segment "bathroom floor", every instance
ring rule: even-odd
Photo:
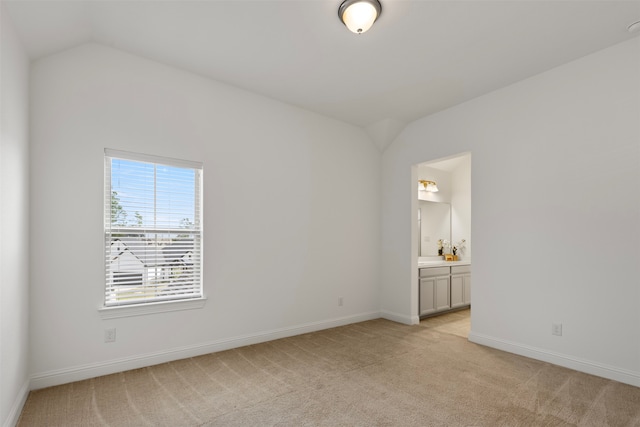
[[[429,328],[442,332],[451,334],[467,338],[470,331],[470,315],[471,309],[462,310],[426,318],[420,321],[420,325]]]

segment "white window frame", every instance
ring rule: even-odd
[[[99,309],[100,316],[104,319],[142,315],[146,314],[191,309],[202,308],[206,301],[203,290],[202,272],[203,246],[202,238],[203,234],[202,219],[202,179],[203,165],[199,162],[174,159],[144,154],[109,149],[105,149],[104,166],[105,181],[104,188],[104,235],[105,281],[103,285],[103,301]],[[195,198],[194,202],[195,210],[193,223],[188,229],[172,227],[166,228],[157,228],[147,225],[140,228],[112,224],[111,211],[111,200],[112,190],[111,179],[112,175],[111,166],[112,159],[119,159],[150,164],[154,165],[154,169],[159,166],[167,166],[191,169],[195,171]],[[193,262],[194,267],[193,280],[185,293],[174,295],[157,295],[126,302],[114,301],[113,293],[110,293],[119,282],[110,265],[112,243],[118,240],[113,235],[123,234],[130,233],[167,234],[186,233],[193,237],[194,252],[192,256],[196,258]],[[154,191],[154,216],[156,212],[155,202],[156,196]]]

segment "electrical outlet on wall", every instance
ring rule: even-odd
[[[339,297],[338,298],[338,306],[343,306],[344,302],[343,297],[341,296]]]
[[[558,336],[562,336],[562,323],[552,323],[552,335]]]
[[[105,329],[104,332],[104,342],[106,343],[115,342],[116,340],[116,330],[115,328],[111,328],[109,329]]]

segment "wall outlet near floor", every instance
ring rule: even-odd
[[[562,323],[552,323],[552,335],[558,336],[562,336]]]
[[[344,305],[344,301],[342,296],[341,296],[339,297],[338,298],[338,306],[342,306]]]
[[[105,329],[104,332],[104,342],[106,343],[115,342],[116,340],[116,331],[115,327],[110,329]]]

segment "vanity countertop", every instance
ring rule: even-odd
[[[471,265],[471,261],[467,260],[451,261],[438,260],[440,261],[423,261],[418,263],[418,268],[440,267],[445,266],[454,266]]]

